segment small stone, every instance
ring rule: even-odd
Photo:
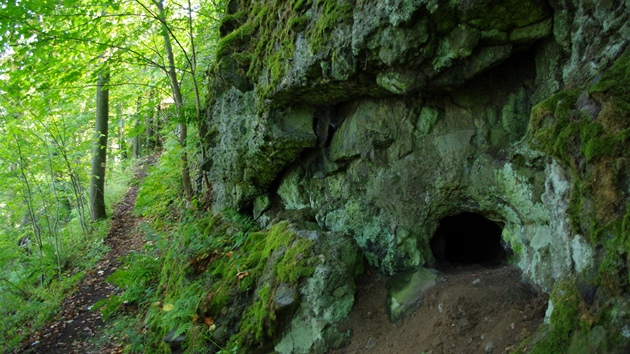
[[[298,298],[298,294],[295,288],[289,284],[285,283],[280,283],[275,292],[275,295],[273,299],[276,310],[282,310],[288,307],[292,307],[296,302]]]
[[[371,337],[367,340],[366,344],[365,349],[369,349],[373,348],[377,345],[377,341],[373,338]]]
[[[417,306],[421,300],[425,291],[436,284],[437,274],[428,269],[421,268],[411,272],[403,273],[393,276],[388,282],[387,286],[389,290],[388,301],[390,315],[390,319],[394,322],[400,319],[406,313]]]
[[[31,346],[32,347],[37,346],[40,342],[41,341],[36,341],[32,343]]]
[[[484,347],[485,351],[487,354],[492,353],[495,348],[495,345],[493,341],[488,341]]]
[[[180,336],[175,337],[176,331],[178,329],[173,329],[166,336],[165,335],[164,342],[168,344],[172,350],[176,350],[180,348],[183,343],[185,339],[185,335],[183,334],[178,335]]]
[[[481,280],[479,278],[475,279],[472,283],[473,285],[477,285],[480,284]]]

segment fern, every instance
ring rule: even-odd
[[[122,295],[111,296],[110,298],[101,300],[92,306],[91,310],[96,310],[100,309],[102,314],[105,319],[116,313],[122,304],[127,303],[142,303],[152,297],[150,296],[154,289],[151,285],[156,283],[161,263],[156,259],[148,255],[134,252],[126,257],[124,266],[120,268],[105,280],[125,290]]]
[[[89,309],[93,311],[100,310],[104,320],[106,320],[115,313],[116,313],[124,301],[118,296],[114,295],[109,298],[102,299],[94,304],[93,306]]]
[[[188,331],[192,326],[193,323],[189,321],[179,325],[175,331],[173,335],[173,338],[176,338]]]

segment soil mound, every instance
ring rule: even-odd
[[[546,295],[540,295],[529,285],[521,281],[520,270],[507,266],[488,268],[474,265],[465,267],[451,267],[441,271],[442,279],[425,293],[420,306],[395,324],[390,321],[386,305],[387,292],[386,277],[365,275],[359,280],[355,304],[350,316],[342,325],[341,330],[351,330],[350,342],[346,347],[333,352],[338,354],[361,353],[434,353],[503,353],[515,348],[521,341],[534,332],[543,320],[548,299]]]

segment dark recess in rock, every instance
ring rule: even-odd
[[[497,265],[507,260],[508,252],[503,248],[501,240],[502,228],[494,222],[478,214],[467,212],[443,218],[435,234],[431,240],[431,248],[434,256],[439,265],[446,263]]]

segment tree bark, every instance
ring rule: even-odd
[[[170,79],[173,97],[175,103],[178,122],[178,141],[182,149],[181,158],[181,171],[184,194],[187,201],[191,201],[193,196],[191,181],[190,177],[186,150],[187,134],[187,123],[183,108],[183,100],[179,83],[177,79],[177,74],[175,68],[175,61],[169,32],[167,27],[165,14],[162,0],[155,0],[154,2],[158,8],[158,14],[162,27],[162,33],[165,45],[165,49],[168,61],[168,69],[167,73]]]
[[[109,96],[109,90],[107,86],[109,79],[109,72],[107,71],[99,76],[97,85],[96,104],[95,141],[93,153],[92,168],[92,174],[90,186],[90,197],[91,215],[93,221],[106,218],[104,195],[105,175],[106,167],[108,126]]]
[[[122,104],[118,104],[116,110],[117,108],[118,126],[118,142],[121,164],[123,159],[127,159],[127,146],[124,134],[124,123],[123,108]]]
[[[154,134],[155,118],[155,114],[156,116],[155,110],[151,110],[150,114],[147,117],[145,128],[145,138],[146,154],[147,156],[151,154],[155,151]],[[155,91],[151,91],[149,94],[149,104],[154,102]]]
[[[140,126],[140,97],[138,97],[136,107],[136,112],[134,122],[134,129],[135,135],[133,138],[133,158],[136,159],[140,157],[141,153],[142,145],[141,136],[138,131]]]

